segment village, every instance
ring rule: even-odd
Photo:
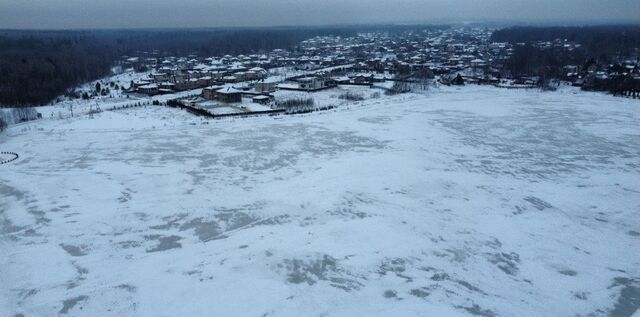
[[[640,98],[640,51],[631,56],[619,56],[613,64],[591,60],[583,64],[557,64],[552,67],[545,67],[527,76],[513,74],[513,68],[518,51],[533,50],[553,56],[570,56],[580,50],[582,44],[565,39],[524,43],[495,42],[492,36],[496,30],[476,27],[443,27],[408,31],[363,32],[351,37],[331,36],[318,36],[302,41],[291,50],[279,49],[255,54],[202,57],[195,54],[179,57],[158,51],[140,52],[134,56],[123,56],[112,68],[112,76],[81,85],[51,103],[52,107],[43,107],[29,112],[14,110],[0,113],[2,122],[17,123],[45,117],[54,118],[72,117],[76,114],[90,114],[102,111],[149,105],[162,105],[184,109],[196,115],[212,118],[255,115],[290,114],[332,109],[362,101],[412,92],[422,93],[439,86],[486,85],[506,89],[531,89],[554,90],[561,86],[573,86],[586,91],[600,91],[635,99]],[[0,130],[4,129],[5,123],[0,125]]]
[[[219,116],[228,115],[280,111],[296,112],[331,108],[341,101],[356,101],[371,97],[378,97],[383,93],[389,95],[408,92],[415,89],[425,89],[433,83],[450,84],[462,84],[466,82],[478,82],[499,83],[501,78],[499,68],[510,58],[511,46],[505,43],[489,43],[490,31],[483,29],[452,28],[444,30],[426,30],[422,32],[406,32],[398,34],[380,33],[363,33],[355,37],[346,38],[335,36],[316,37],[304,41],[293,51],[278,49],[262,54],[213,57],[201,59],[194,55],[183,57],[162,56],[160,52],[142,53],[138,56],[125,56],[118,66],[120,70],[129,69],[146,72],[146,76],[130,82],[128,92],[150,96],[174,94],[180,92],[189,91],[188,95],[167,103],[190,108],[198,112]],[[330,95],[317,93],[322,91],[331,91]],[[455,40],[464,37],[465,41]]]
[[[361,33],[356,37],[324,36],[305,40],[293,51],[277,49],[267,53],[259,54],[199,58],[195,55],[183,57],[164,56],[158,51],[142,53],[138,56],[124,56],[117,69],[132,69],[149,74],[131,83],[128,92],[151,96],[172,94],[189,90],[188,98],[179,98],[182,105],[216,115],[227,115],[260,112],[285,111],[293,106],[305,110],[332,106],[331,102],[319,105],[315,103],[314,93],[339,88],[343,89],[332,95],[334,103],[340,100],[361,100],[370,88],[376,90],[372,95],[401,93],[434,85],[486,84],[506,88],[536,88],[541,86],[540,76],[518,77],[510,75],[507,65],[514,52],[514,44],[491,42],[492,30],[485,28],[452,27],[443,29],[401,32],[396,34],[387,32]],[[598,89],[598,82],[617,77],[631,78],[636,87],[629,89],[629,96],[637,96],[637,83],[640,79],[640,65],[637,58],[622,61],[620,65],[589,65],[586,69],[580,65],[565,65],[560,80],[572,85]],[[579,43],[559,39],[553,42],[538,42],[533,45],[541,49],[571,51],[580,47]]]

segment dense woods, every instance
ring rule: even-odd
[[[303,40],[318,35],[353,35],[356,29],[336,28],[271,28],[267,29],[223,29],[123,31],[0,31],[0,106],[20,106],[43,105],[77,85],[108,75],[114,62],[124,55],[157,50],[164,55],[182,56],[190,54],[205,56],[269,51],[278,48],[290,49]]]
[[[581,49],[577,49],[573,51],[552,50],[537,48],[530,44],[522,46],[515,46],[513,55],[507,65],[507,69],[513,76],[543,76],[556,78],[560,78],[563,66],[568,65],[583,65],[588,61],[586,53]]]
[[[492,34],[492,40],[497,42],[524,43],[529,43],[539,41],[552,41],[556,39],[565,39],[581,44],[586,54],[595,57],[599,57],[602,55],[610,56],[627,55],[634,53],[635,49],[640,47],[640,26],[586,26],[584,27],[514,27],[498,30]]]
[[[80,83],[100,77],[107,74],[116,55],[105,50],[94,40],[89,40],[86,36],[78,34],[70,34],[66,36],[39,36],[35,35],[21,36],[0,36],[0,104],[11,105],[40,105],[46,103],[58,95],[64,93],[66,89]]]
[[[498,42],[522,43],[525,45],[516,45],[507,69],[515,76],[526,76],[533,75],[537,76],[560,77],[562,67],[566,65],[573,65],[584,66],[597,63],[603,64],[614,63],[621,58],[637,55],[640,47],[640,26],[591,26],[587,27],[514,27],[496,31],[492,36],[492,40]],[[535,46],[535,42],[551,42],[557,39],[566,40],[580,44],[579,48],[569,51],[558,49],[548,49]]]

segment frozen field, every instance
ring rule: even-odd
[[[336,110],[305,115],[204,121],[183,111],[161,107],[145,107],[68,120],[47,120],[16,126],[0,136],[0,151],[18,152],[20,159],[0,167],[0,316],[569,316],[631,316],[640,305],[640,101],[566,89],[551,93],[500,90],[493,88],[434,89],[426,95],[409,95],[374,99]]]

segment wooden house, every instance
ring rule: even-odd
[[[231,87],[225,87],[227,88],[223,88],[216,91],[217,99],[223,102],[229,102],[227,103],[237,102],[241,102],[242,100],[242,95],[241,91]]]
[[[208,100],[212,100],[217,99],[217,91],[224,88],[224,86],[211,86],[203,89],[201,95],[204,98]]]
[[[159,86],[156,84],[147,84],[149,85],[139,86],[137,89],[138,92],[149,95],[155,95],[159,93]]]

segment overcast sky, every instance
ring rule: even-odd
[[[640,22],[640,0],[0,0],[0,28],[38,28],[42,29],[93,28],[131,28],[186,27],[255,26],[350,24],[381,23],[424,23],[502,21],[525,23],[529,22],[574,23],[590,23]]]

